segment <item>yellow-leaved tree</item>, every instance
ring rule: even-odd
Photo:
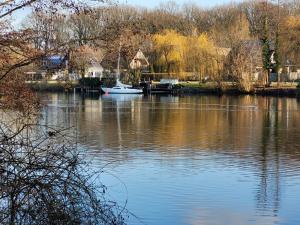
[[[205,76],[214,77],[216,73],[220,70],[219,61],[219,55],[217,49],[214,44],[205,33],[199,35],[195,32],[190,36],[184,36],[172,30],[166,30],[161,34],[156,34],[153,38],[154,48],[158,56],[158,64],[165,69],[168,74],[175,73],[177,77],[186,78],[182,75],[192,74],[196,79],[202,80]]]
[[[213,61],[212,63],[213,57],[211,57],[215,54],[214,49],[214,44],[211,42],[206,34],[200,34],[199,36],[197,35],[190,36],[186,37],[185,54],[185,64],[186,66],[185,71],[187,72],[191,72],[195,75],[196,75],[199,80],[203,79],[204,76],[209,74],[209,73],[213,68]]]
[[[299,53],[300,49],[300,16],[288,16],[288,17],[284,19],[281,25],[282,26],[280,30],[280,47],[282,59],[285,64],[287,61],[291,61],[296,64],[300,64],[300,57]]]
[[[170,76],[172,72],[179,72],[183,70],[184,64],[184,55],[185,41],[185,37],[172,30],[166,30],[161,34],[157,34],[153,36],[154,49],[158,55],[158,64],[164,67],[169,76]]]

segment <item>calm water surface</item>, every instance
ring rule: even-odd
[[[171,225],[181,224],[200,225],[271,225],[275,224],[286,225],[300,225],[300,102],[295,99],[289,98],[214,96],[190,96],[186,97],[154,96],[149,97],[135,96],[96,96],[83,97],[79,95],[45,94],[43,100],[46,105],[43,118],[44,122],[53,125],[57,124],[67,127],[77,127],[80,146],[87,152],[87,156],[95,168],[104,168],[102,182],[108,186],[108,197],[122,205],[127,203],[127,209],[137,217],[131,216],[128,224]]]

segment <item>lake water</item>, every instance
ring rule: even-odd
[[[59,94],[45,94],[42,99],[46,106],[43,120],[49,124],[57,124],[67,127],[77,127],[79,143],[86,153],[94,168],[105,168],[101,180],[108,188],[107,197],[125,206],[135,216],[130,216],[128,224],[170,225],[184,224],[195,225],[275,225],[300,225],[300,102],[293,98],[284,98],[241,96],[187,96],[183,97],[161,96],[87,96]]]

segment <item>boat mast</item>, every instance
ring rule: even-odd
[[[121,51],[122,43],[120,42],[119,46],[118,57],[117,72],[117,80],[121,79],[120,78],[120,65]]]

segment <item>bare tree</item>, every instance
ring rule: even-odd
[[[37,224],[124,224],[123,215],[124,209],[119,209],[116,204],[108,201],[104,198],[105,188],[102,184],[96,185],[95,180],[99,174],[91,173],[77,148],[76,141],[68,129],[48,127],[39,123],[40,105],[38,96],[26,87],[22,73],[25,66],[52,53],[65,50],[70,43],[69,41],[59,44],[56,30],[52,22],[53,17],[46,17],[39,21],[46,29],[47,34],[44,40],[37,40],[35,47],[32,41],[36,36],[43,35],[43,28],[39,27],[40,34],[36,34],[33,28],[20,29],[16,30],[10,23],[9,15],[25,7],[30,7],[38,13],[46,11],[51,15],[62,9],[76,11],[85,9],[86,4],[80,4],[76,1],[68,0],[63,1],[59,0],[8,0],[0,4],[0,118],[0,224],[7,224],[11,225],[20,224],[24,225]]]
[[[244,92],[248,92],[252,91],[253,87],[253,81],[254,81],[253,77],[256,72],[257,68],[262,69],[262,43],[258,40],[252,40],[250,41],[244,41],[237,43],[230,53],[224,69],[227,70],[227,74],[232,77],[234,82],[236,82],[239,89]]]
[[[23,25],[24,29],[28,29],[28,30],[32,31],[32,38],[31,42],[34,44],[34,48],[42,51],[47,52],[52,49],[56,49],[60,46],[70,41],[70,31],[68,27],[66,15],[60,14],[58,13],[54,14],[40,11],[32,13],[24,22]]]

